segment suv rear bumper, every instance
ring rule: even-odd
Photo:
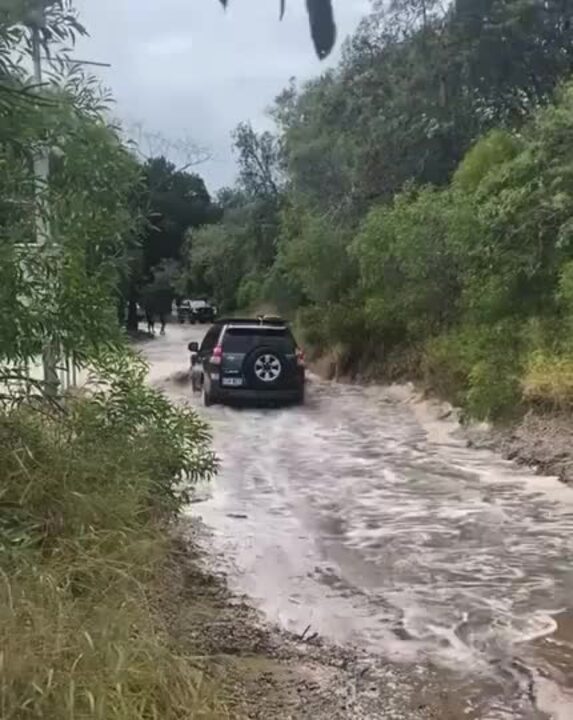
[[[210,390],[211,399],[215,402],[243,402],[264,403],[268,402],[273,403],[301,403],[304,399],[304,384],[297,388],[260,390],[249,388],[224,388],[213,383]]]

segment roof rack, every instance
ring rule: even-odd
[[[253,325],[282,326],[286,326],[287,322],[282,318],[278,316],[264,315],[258,315],[260,316],[247,318],[245,317],[234,317],[220,318],[215,321],[215,324],[226,325],[226,324],[241,325]]]
[[[258,320],[263,324],[272,325],[286,325],[287,321],[281,317],[277,315],[262,315],[258,316]]]

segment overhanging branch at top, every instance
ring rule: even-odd
[[[319,58],[323,59],[327,57],[331,51],[335,43],[336,37],[336,28],[332,4],[332,0],[306,0],[307,9],[310,25],[311,35],[316,52]],[[286,0],[279,0],[280,4],[280,19],[284,16],[286,5]],[[227,8],[228,0],[220,0],[223,6]]]

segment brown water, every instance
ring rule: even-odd
[[[337,643],[349,643],[398,663],[431,663],[443,668],[458,686],[471,716],[491,720],[522,718],[573,719],[573,554],[573,491],[554,479],[535,477],[487,451],[469,449],[453,423],[438,420],[404,388],[362,387],[325,383],[313,378],[306,407],[278,409],[199,408],[213,428],[215,446],[223,464],[217,479],[208,487],[201,488],[189,512],[202,518],[213,533],[208,550],[228,575],[231,588],[249,595],[269,619],[297,632],[316,632]],[[200,338],[204,329],[169,326],[167,336],[146,344],[143,349],[151,364],[151,378],[175,400],[199,404],[189,387],[176,379],[188,367],[187,341]]]

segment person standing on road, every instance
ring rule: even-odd
[[[145,311],[145,315],[147,323],[148,331],[149,335],[154,335],[155,333],[154,322],[154,313],[146,307]]]

